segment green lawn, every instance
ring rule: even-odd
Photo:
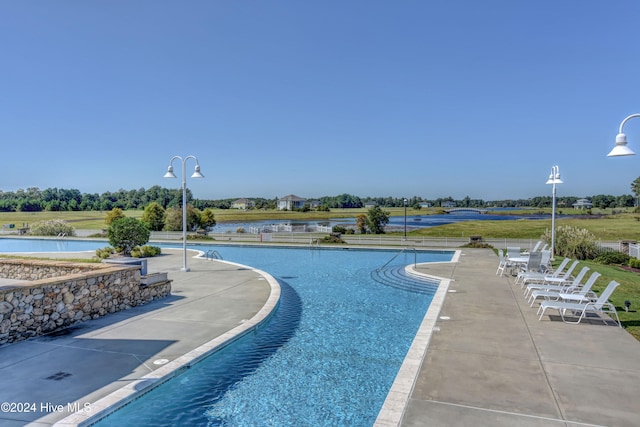
[[[612,279],[620,283],[620,285],[613,293],[610,300],[615,306],[623,326],[627,331],[637,339],[640,340],[640,274],[636,272],[631,272],[616,266],[598,264],[590,261],[581,261],[574,271],[579,271],[584,265],[591,269],[587,274],[587,278],[591,271],[597,271],[602,275],[598,279],[592,289],[598,294],[604,289]],[[625,300],[631,301],[630,311],[626,313],[624,304]]]
[[[409,232],[411,236],[430,237],[454,237],[475,235],[490,238],[539,239],[547,229],[551,228],[551,220],[528,220],[524,219],[511,221],[491,220],[468,221],[415,230]],[[596,236],[598,240],[608,241],[627,240],[635,240],[640,241],[640,223],[636,215],[626,214],[617,216],[596,217],[560,218],[556,220],[556,227],[563,226],[570,226],[587,229]]]

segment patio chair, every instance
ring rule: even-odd
[[[513,258],[520,257],[521,255],[521,248],[519,247],[507,247],[506,250],[506,254],[507,258]]]
[[[541,271],[524,271],[519,273],[514,283],[516,284],[521,283],[523,284],[527,282],[536,281],[544,281],[545,278],[550,277],[556,277],[561,274],[564,269],[571,259],[565,258],[560,264],[557,269],[554,270],[549,266],[550,262],[550,251],[543,251],[543,259],[541,264],[545,268]],[[548,257],[547,259],[546,253],[548,253]]]
[[[526,266],[528,260],[529,254],[525,254],[521,253],[521,247],[507,247],[507,251],[506,256],[509,262],[513,264],[512,269],[512,274],[515,269],[519,270],[525,266]]]
[[[608,299],[620,283],[612,280],[603,291],[596,301],[574,302],[562,300],[553,301],[549,300],[542,301],[538,310],[539,320],[541,320],[547,308],[552,308],[558,310],[563,322],[577,324],[589,313],[594,313],[603,315],[613,313],[619,327],[621,327],[621,323],[614,305],[608,302]],[[578,316],[578,320],[574,322],[567,321],[565,317],[567,311],[572,312],[574,316]]]
[[[589,269],[589,267],[583,267],[576,277],[571,280],[554,281],[546,280],[542,283],[534,283],[527,285],[527,291],[525,292],[525,296],[528,300],[533,291],[538,290],[555,291],[560,292],[565,291],[570,288],[574,288],[578,287]]]
[[[509,260],[501,249],[498,249],[499,263],[496,273],[496,275],[498,274],[502,277],[505,271],[505,270],[513,268],[513,264],[509,262]]]
[[[545,268],[545,264],[548,264],[550,257],[550,251],[545,251],[543,252],[532,252],[529,256],[526,264],[521,270],[516,278],[516,283],[520,274],[528,272],[542,272]]]
[[[595,282],[601,275],[599,272],[593,272],[587,281],[584,285],[576,285],[572,284],[565,289],[560,290],[554,289],[538,289],[531,292],[529,299],[530,307],[534,305],[537,298],[542,298],[548,300],[557,300],[562,299],[565,295],[569,298],[576,301],[583,301],[589,299],[593,299],[597,298],[594,293],[590,292],[591,288]]]
[[[556,275],[552,275],[546,276],[541,279],[526,279],[521,282],[521,287],[526,289],[524,292],[526,296],[531,291],[527,288],[534,286],[538,284],[543,284],[547,282],[550,284],[562,284],[573,279],[572,275],[573,271],[580,262],[575,259],[568,268],[567,270]]]

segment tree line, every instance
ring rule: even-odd
[[[174,208],[182,206],[182,190],[153,186],[147,189],[127,190],[121,189],[115,192],[95,193],[82,193],[76,189],[68,189],[48,188],[44,190],[34,187],[14,191],[0,191],[0,212],[76,211],[109,211],[115,208],[126,210],[143,209],[154,201],[164,209]],[[428,199],[417,196],[405,197],[363,197],[347,194],[341,194],[336,196],[325,196],[317,199],[317,204],[321,209],[342,208],[363,208],[369,203],[384,207],[409,207],[418,208],[427,204],[436,207],[440,206],[445,202],[453,202],[459,207],[487,208],[492,207],[518,207],[539,208],[552,207],[552,196],[539,196],[527,199],[513,199],[488,201],[467,197],[457,200],[451,197],[444,198]],[[596,208],[615,208],[632,207],[636,205],[636,199],[631,195],[614,196],[610,195],[594,195],[588,198]],[[191,191],[187,189],[187,203],[200,210],[211,208],[230,209],[235,199],[222,199],[216,200],[194,199]],[[251,198],[255,209],[277,209],[277,198],[271,199],[257,197]],[[557,207],[571,207],[580,197],[565,196],[556,198]],[[640,177],[631,186],[637,198],[640,194]]]

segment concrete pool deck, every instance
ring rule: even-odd
[[[513,286],[513,277],[496,277],[497,256],[488,249],[462,249],[457,263],[441,263],[417,266],[420,272],[448,279],[449,285],[441,305],[427,314],[433,324],[427,329],[428,337],[417,336],[429,350],[413,362],[415,373],[411,378],[399,379],[407,390],[406,405],[398,405],[390,392],[390,411],[381,413],[376,424],[380,426],[579,426],[584,425],[620,426],[637,425],[640,418],[640,406],[635,401],[640,391],[640,343],[622,329],[596,321],[575,325],[564,324],[553,314],[538,321],[535,308],[527,306],[519,286]],[[81,324],[60,336],[39,338],[0,347],[0,402],[36,404],[35,411],[21,413],[0,411],[0,425],[10,427],[26,425],[49,426],[64,419],[68,426],[70,409],[99,409],[91,406],[131,384],[145,385],[141,380],[240,325],[261,311],[271,295],[271,287],[260,271],[199,259],[189,259],[190,273],[181,272],[181,252],[149,259],[148,271],[166,271],[173,282],[172,295],[168,298]]]
[[[203,352],[232,338],[235,334],[252,327],[272,311],[279,297],[279,286],[273,289],[273,278],[265,273],[236,264],[193,258],[188,259],[189,273],[181,272],[183,251],[163,249],[164,256],[148,259],[148,270],[167,272],[172,282],[172,293],[169,297],[77,325],[56,336],[40,337],[0,347],[0,424],[4,427],[30,426],[75,425],[120,399],[129,397],[133,391],[144,388],[179,367],[197,360]],[[65,257],[78,258],[96,254],[92,251],[87,253],[69,253]],[[49,255],[60,259],[60,253]]]
[[[640,404],[636,401],[640,391],[640,343],[611,320],[606,326],[601,320],[584,321],[580,324],[566,324],[551,310],[540,321],[536,315],[537,307],[527,305],[521,287],[513,284],[513,277],[495,275],[498,260],[492,250],[464,249],[457,265],[438,264],[424,267],[426,273],[453,280],[438,314],[427,352],[412,385],[412,391],[401,422],[402,426],[582,426],[627,426],[640,424]],[[379,426],[395,425],[386,423],[379,418]]]

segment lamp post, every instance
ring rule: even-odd
[[[408,199],[406,198],[403,199],[404,209],[404,239],[402,240],[406,241],[407,237],[407,207]]]
[[[186,188],[186,161],[189,159],[194,159],[196,163],[194,173],[190,176],[193,178],[204,178],[200,171],[198,160],[195,156],[190,155],[184,158],[177,156],[172,157],[170,160],[169,166],[164,178],[177,178],[173,172],[173,165],[172,167],[173,160],[178,159],[182,162],[182,220],[183,242],[183,266],[181,271],[188,272],[187,263],[187,250],[186,246],[187,230],[187,211]]]
[[[616,137],[616,143],[613,149],[609,152],[608,156],[612,157],[623,156],[636,155],[633,151],[627,147],[627,141],[626,136],[623,132],[623,128],[626,122],[631,119],[636,117],[640,117],[640,114],[632,114],[624,119],[621,123],[619,127],[619,131]]]
[[[551,173],[546,183],[552,185],[552,220],[551,243],[551,257],[554,258],[555,248],[555,221],[556,199],[556,184],[562,184],[563,182],[560,178],[559,167],[555,164],[551,169]]]

